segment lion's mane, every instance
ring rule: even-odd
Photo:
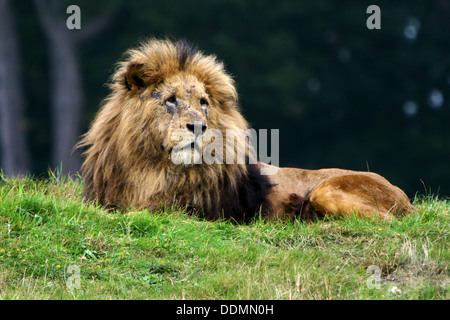
[[[111,92],[102,105],[88,132],[84,136],[78,147],[86,148],[82,171],[85,182],[85,197],[111,207],[126,208],[130,207],[159,209],[161,205],[180,205],[204,213],[207,219],[230,218],[240,221],[250,218],[260,210],[267,211],[266,195],[271,187],[269,180],[260,174],[258,164],[250,164],[251,155],[247,154],[247,164],[203,164],[188,166],[179,166],[170,161],[158,137],[164,136],[165,128],[161,123],[164,115],[156,111],[157,100],[151,98],[161,84],[170,81],[171,77],[182,74],[194,77],[203,84],[210,101],[209,122],[207,127],[220,129],[226,137],[226,129],[239,129],[246,130],[248,126],[239,109],[234,81],[225,71],[222,63],[218,62],[215,56],[206,55],[194,49],[184,41],[173,42],[166,40],[151,39],[142,43],[138,48],[127,51],[123,61],[119,63],[110,83]]]

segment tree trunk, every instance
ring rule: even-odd
[[[107,26],[114,16],[116,7],[107,10],[89,25],[81,30],[69,30],[66,25],[66,21],[52,10],[56,2],[44,0],[34,0],[39,18],[50,43],[51,51],[52,103],[53,140],[52,165],[61,168],[61,174],[75,174],[80,168],[81,161],[79,151],[73,149],[80,137],[80,120],[83,107],[83,90],[77,51],[78,44],[99,34]]]
[[[5,175],[23,175],[27,173],[29,169],[29,156],[26,135],[24,128],[24,107],[23,90],[20,78],[21,72],[17,39],[17,35],[10,0],[0,0],[0,123],[1,147],[1,167]]]
[[[52,99],[53,133],[52,138],[53,152],[52,157],[53,165],[61,168],[61,173],[65,174],[76,173],[80,167],[80,156],[78,152],[72,150],[79,138],[80,134],[80,116],[82,111],[83,101],[83,91],[81,87],[81,79],[75,44],[62,32],[55,32],[52,38],[51,45],[51,70],[53,94]]]
[[[80,167],[80,163],[79,154],[72,152],[80,134],[80,114],[82,110],[83,92],[81,86],[81,79],[80,75],[75,42],[73,36],[67,28],[64,20],[51,11],[53,2],[37,0],[35,2],[39,18],[50,44],[51,88],[52,141],[52,166],[60,169],[62,174],[76,173]]]

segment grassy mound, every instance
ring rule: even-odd
[[[238,225],[227,221],[209,222],[189,216],[181,209],[163,208],[157,212],[131,210],[126,212],[111,213],[94,204],[82,202],[82,183],[78,180],[52,176],[42,180],[29,178],[13,179],[0,176],[0,299],[449,299],[448,287],[449,239],[449,201],[430,197],[414,200],[419,213],[391,222],[356,218],[322,221],[313,224],[265,221],[260,219],[245,225]]]

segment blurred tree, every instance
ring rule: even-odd
[[[1,156],[1,167],[5,175],[23,175],[30,171],[29,160],[28,146],[24,127],[24,95],[21,80],[21,66],[18,43],[18,36],[16,31],[14,17],[11,6],[10,0],[0,0],[0,114]]]
[[[97,111],[101,100],[109,93],[104,85],[124,51],[147,37],[187,39],[206,53],[216,54],[236,80],[243,112],[255,129],[280,129],[280,165],[310,168],[337,167],[378,172],[407,191],[410,196],[423,191],[422,179],[428,191],[450,194],[450,54],[448,45],[450,33],[450,2],[446,0],[402,0],[396,1],[380,0],[375,3],[381,10],[381,30],[369,30],[366,25],[368,5],[375,4],[368,0],[318,0],[309,2],[289,0],[200,0],[194,1],[172,0],[159,1],[139,0],[130,1],[120,0],[61,0],[44,2],[64,22],[67,5],[76,4],[81,8],[82,30],[88,27],[84,21],[96,21],[113,4],[119,6],[116,23],[111,23],[102,35],[87,45],[74,45],[80,74],[84,76],[80,86],[88,106],[79,121],[84,132]],[[54,81],[49,81],[47,58],[53,55],[53,46],[41,46],[43,36],[39,31],[36,12],[28,9],[34,0],[22,0],[13,3],[20,21],[17,25],[21,40],[25,97],[28,101],[27,126],[31,131],[33,163],[37,173],[47,170],[51,136],[49,118],[54,114],[49,97],[54,87]],[[66,34],[66,38],[76,38],[79,29]],[[62,82],[68,82],[72,72],[66,70]],[[74,120],[66,113],[68,123]]]
[[[81,126],[80,122],[84,99],[84,91],[82,86],[78,53],[78,46],[100,34],[110,22],[113,16],[114,10],[106,10],[102,14],[80,30],[71,30],[67,28],[65,20],[55,11],[56,1],[34,0],[41,23],[50,43],[52,88],[51,87],[52,101],[53,131],[53,151],[52,158],[54,166],[61,167],[61,172],[65,174],[70,173],[76,173],[80,167],[80,159],[79,152],[73,149],[79,139]]]

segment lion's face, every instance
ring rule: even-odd
[[[156,151],[161,157],[169,160],[169,164],[184,166],[204,164],[204,152],[215,140],[214,134],[224,135],[228,125],[222,122],[220,117],[221,109],[208,94],[203,83],[194,76],[189,74],[177,74],[168,78],[162,83],[154,87],[143,90],[140,94],[134,116],[137,121],[142,122],[131,132],[136,136],[136,140],[148,146],[137,151],[146,150],[154,155]],[[137,128],[149,132],[138,132]],[[147,140],[142,140],[142,137],[147,137]],[[213,153],[219,150],[215,149]]]
[[[155,88],[150,94],[154,112],[160,114],[157,134],[163,150],[168,156],[174,164],[189,165],[201,163],[203,150],[209,141],[204,140],[206,130],[210,127],[214,127],[214,121],[210,121],[209,116],[212,107],[209,96],[206,92],[204,84],[199,81],[193,75],[176,75],[169,78],[162,84]]]
[[[159,45],[153,43],[152,48],[135,53],[124,65],[122,71],[117,76],[122,89],[118,90],[125,102],[120,111],[124,126],[117,129],[125,134],[124,144],[133,145],[127,150],[138,154],[140,158],[155,157],[169,165],[178,165],[182,167],[225,162],[226,152],[234,152],[235,146],[226,147],[226,130],[247,129],[247,123],[239,112],[236,103],[236,93],[232,79],[223,70],[222,65],[217,63],[214,58],[197,53],[183,53],[183,49],[166,43]]]

